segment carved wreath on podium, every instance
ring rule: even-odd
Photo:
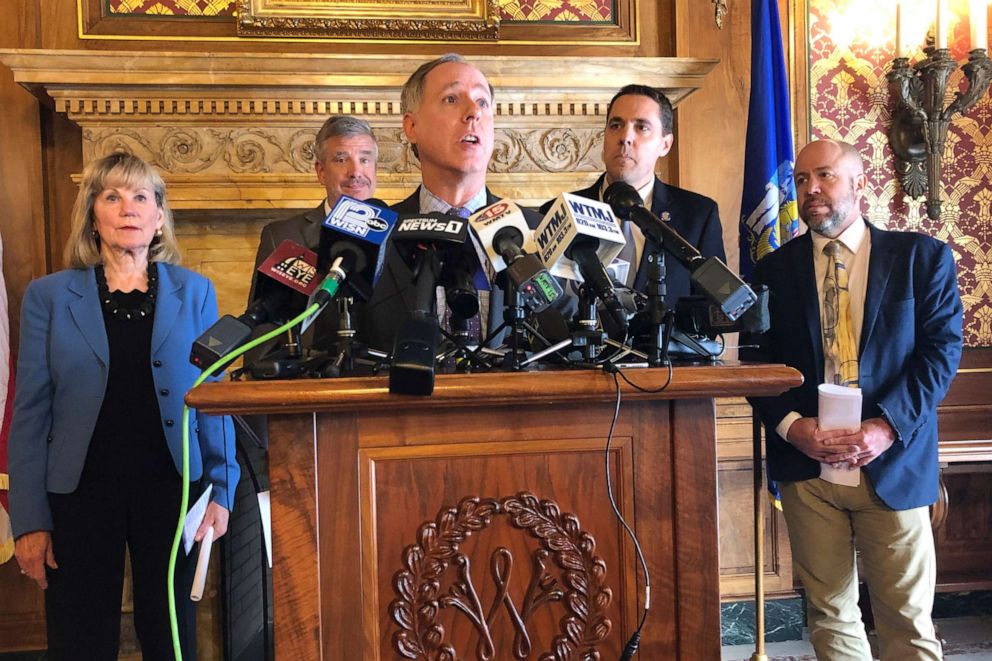
[[[560,634],[554,638],[551,650],[541,655],[539,661],[598,661],[601,657],[596,647],[607,638],[613,624],[603,613],[612,600],[612,590],[604,586],[606,563],[595,555],[595,539],[580,529],[578,519],[571,513],[562,513],[556,503],[524,493],[500,499],[464,498],[457,507],[439,511],[435,521],[420,525],[417,535],[418,543],[405,548],[402,559],[405,568],[394,575],[394,587],[399,597],[390,604],[390,614],[400,630],[393,634],[393,645],[402,658],[432,661],[454,661],[461,657],[445,639],[445,629],[437,620],[441,608],[454,608],[470,620],[478,633],[476,660],[491,661],[499,651],[490,630],[491,623],[504,609],[515,631],[512,650],[514,659],[527,659],[532,651],[526,623],[536,610],[553,602],[562,602],[568,614],[560,620]],[[470,561],[458,548],[472,533],[486,529],[499,514],[508,516],[513,527],[524,530],[541,543],[531,556],[532,576],[520,608],[507,592],[514,560],[509,550],[501,546],[491,554],[489,571],[498,591],[488,609],[483,606],[472,580]],[[446,592],[441,594],[441,578],[453,564],[456,578]],[[547,570],[549,557],[559,567],[561,583]]]

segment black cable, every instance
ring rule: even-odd
[[[628,661],[638,652],[641,631],[645,623],[650,606],[650,574],[637,537],[626,521],[619,509],[613,492],[610,467],[610,453],[612,441],[620,410],[621,402],[621,389],[617,374],[623,376],[619,369],[611,370],[607,368],[613,375],[616,391],[616,400],[614,413],[608,434],[604,456],[607,491],[611,506],[616,517],[633,543],[637,557],[641,565],[645,579],[645,595],[643,611],[636,630],[626,644],[619,660]]]
[[[630,381],[620,369],[616,367],[615,379],[617,374],[629,385],[633,388],[641,392],[653,394],[664,391],[671,383],[673,376],[673,367],[670,360],[665,362],[668,372],[666,381],[662,385],[655,389],[647,389],[639,386]]]

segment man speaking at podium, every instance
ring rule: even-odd
[[[673,108],[668,98],[659,90],[645,85],[631,84],[620,89],[609,103],[603,145],[603,158],[606,170],[591,187],[573,192],[586,198],[603,201],[603,192],[612,182],[623,181],[637,189],[648,208],[653,214],[666,221],[705,257],[717,257],[726,262],[720,219],[716,203],[712,199],[663,182],[654,174],[657,161],[668,154],[674,145],[673,122]],[[644,259],[646,240],[648,250],[657,248],[632,222],[621,222],[628,244],[618,257],[630,263],[626,285],[644,292],[647,285],[647,270]],[[671,305],[690,293],[689,271],[672,258],[666,261],[666,302]],[[554,200],[541,206],[541,212],[546,213]]]
[[[486,188],[487,169],[494,147],[494,90],[483,73],[459,55],[449,53],[420,66],[407,80],[401,94],[404,133],[420,163],[422,183],[410,196],[393,207],[400,215],[437,212],[466,218],[477,211],[500,200]],[[370,326],[370,345],[389,351],[398,325],[406,311],[410,311],[412,297],[411,272],[394,247],[387,254],[385,267],[369,307],[374,322]],[[500,325],[503,304],[502,294],[498,288],[490,292],[480,292],[480,317],[487,322],[480,324],[482,331]],[[526,210],[528,224],[535,228],[540,219],[538,215]]]

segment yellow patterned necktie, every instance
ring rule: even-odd
[[[850,387],[859,387],[858,350],[857,342],[854,335],[848,284],[848,276],[844,262],[841,257],[842,243],[835,240],[825,245],[824,252],[830,259],[824,281],[824,350],[831,359],[836,372],[833,376],[833,383]]]

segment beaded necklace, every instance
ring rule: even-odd
[[[121,305],[117,298],[110,292],[102,264],[95,267],[95,273],[101,305],[105,313],[126,321],[143,319],[151,316],[154,310],[157,292],[158,278],[156,262],[149,261],[147,271],[148,288],[138,306],[128,307]]]

